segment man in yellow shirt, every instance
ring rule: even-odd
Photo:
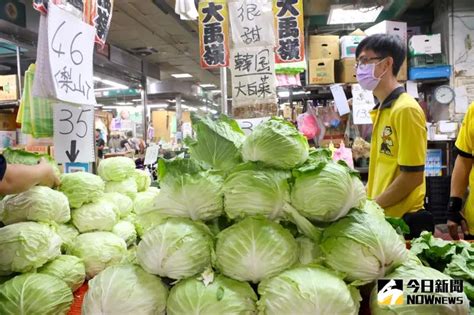
[[[397,75],[406,57],[406,45],[396,36],[384,34],[378,34],[365,38],[356,49],[357,65],[357,78],[360,85],[367,90],[372,90],[379,103],[372,112],[373,128],[367,191],[369,198],[373,199],[384,209],[387,216],[403,218],[410,228],[410,234],[407,238],[417,237],[423,230],[434,231],[433,215],[424,209],[425,184],[424,169],[426,159],[427,139],[426,122],[424,112],[414,98],[407,94],[404,89],[397,81]]]
[[[451,181],[451,185],[450,200],[448,208],[448,227],[451,237],[456,240],[459,240],[458,227],[460,224],[465,239],[474,240],[474,194],[470,193],[465,204],[464,213],[462,213],[463,197],[467,191],[468,185],[472,190],[474,186],[474,172],[473,168],[474,148],[474,103],[470,105],[464,119],[455,145],[458,152],[458,155],[456,159]]]

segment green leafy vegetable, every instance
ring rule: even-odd
[[[61,250],[62,253],[65,253],[70,246],[74,243],[75,238],[79,235],[79,231],[71,224],[60,224],[56,226],[52,229],[58,234],[62,241]]]
[[[240,149],[245,138],[244,134],[238,125],[237,122],[223,115],[215,122],[209,117],[192,117],[193,123],[193,128],[196,133],[196,140],[188,138],[184,141],[189,147],[191,157],[205,164],[209,168],[213,168],[217,170],[228,170],[240,163],[242,159]]]
[[[216,267],[225,275],[234,279],[242,281],[250,281],[257,283],[266,278],[273,276],[290,267],[298,260],[298,246],[293,236],[286,230],[278,224],[263,218],[257,218],[249,217],[240,222],[235,224],[221,232],[217,235],[216,254]]]
[[[68,198],[69,202],[71,208],[78,208],[85,204],[98,200],[103,194],[105,185],[103,181],[99,176],[84,172],[75,172],[75,173],[62,174],[59,190],[65,194]]]
[[[258,125],[246,139],[242,147],[242,156],[245,161],[262,162],[269,166],[281,169],[291,169],[305,162],[309,155],[309,146],[305,137],[290,123],[281,118],[276,117]]]
[[[137,237],[137,232],[136,232],[134,224],[130,222],[126,221],[120,221],[113,227],[112,232],[123,239],[126,243],[128,247],[136,243]]]
[[[98,173],[101,178],[105,181],[122,181],[128,178],[135,176],[135,163],[132,159],[125,157],[112,157],[100,161],[98,168]]]
[[[145,191],[145,192],[138,192],[133,203],[134,212],[137,214],[143,214],[151,211],[155,211],[156,209],[155,203],[158,196],[158,194],[154,192]]]
[[[216,315],[227,314],[256,314],[256,306],[257,296],[248,283],[238,281],[219,275],[207,286],[200,277],[191,278],[181,281],[171,289],[168,301],[167,311],[167,315],[196,314]]]
[[[137,189],[137,185],[135,180],[133,176],[122,181],[114,182],[106,182],[105,185],[105,192],[107,193],[111,192],[115,192],[123,194],[127,196],[132,200],[134,200],[136,196],[138,190]]]
[[[143,237],[144,234],[150,230],[164,221],[167,217],[155,210],[149,212],[137,214],[133,223],[134,223],[138,236]]]
[[[145,171],[136,169],[134,173],[135,180],[137,184],[138,193],[139,192],[143,192],[147,190],[150,187],[151,183],[151,178],[149,173]]]
[[[158,277],[149,274],[142,270],[139,266],[133,265],[110,266],[89,282],[89,289],[84,299],[82,310],[83,314],[123,314],[156,315],[165,314],[168,290]]]
[[[355,285],[365,284],[382,277],[406,261],[407,257],[407,252],[404,241],[391,226],[391,225],[382,218],[360,211],[352,211],[345,217],[332,224],[323,231],[320,247],[325,257],[325,263],[333,269],[346,274],[346,280],[353,281]]]
[[[0,309],[2,315],[18,315],[22,314],[35,315],[63,315],[67,314],[73,301],[73,296],[71,290],[65,282],[53,276],[44,274],[31,274],[27,273],[16,277],[4,283],[0,287]]]
[[[72,211],[72,221],[75,227],[82,233],[98,230],[99,231],[111,231],[114,226],[119,220],[116,207],[113,203],[102,198],[93,203],[86,204]]]
[[[60,255],[61,239],[53,230],[46,225],[34,222],[20,222],[0,228],[0,275],[8,275],[17,272],[29,272],[44,265],[44,264]]]
[[[60,176],[61,173],[57,164],[55,160],[51,156],[47,154],[43,154],[35,153],[17,149],[5,148],[2,154],[9,165],[11,164],[35,165],[39,163],[41,159],[46,160],[52,167],[57,176]]]
[[[143,269],[150,273],[174,279],[183,279],[198,274],[211,264],[211,252],[213,247],[213,243],[211,234],[207,227],[203,224],[193,222],[188,219],[175,218],[171,218],[159,224],[145,234],[138,246],[137,253],[138,260]]]
[[[339,164],[330,162],[331,163],[320,163],[313,169],[306,165],[294,172],[296,177],[293,189],[292,188],[291,199],[292,204],[301,214],[310,219],[323,222],[331,222],[343,217],[348,213],[351,208],[360,207],[365,201],[366,196],[363,187],[358,178],[352,177],[347,168]]]
[[[42,274],[46,274],[57,277],[57,278],[62,280],[70,287],[73,292],[77,290],[84,282],[86,276],[84,263],[78,257],[67,255],[61,255],[54,260],[41,267],[37,272]]]
[[[123,194],[116,192],[109,192],[104,194],[103,199],[113,203],[115,205],[115,209],[120,218],[123,218],[127,216],[132,212],[133,208],[133,202],[130,197],[127,196]]]
[[[357,315],[359,312],[359,303],[361,299],[359,292],[354,288],[346,285],[333,271],[320,267],[299,267],[285,271],[279,275],[264,281],[259,285],[258,290],[261,297],[258,303],[259,314],[268,315],[309,314],[338,314]]]
[[[24,192],[14,195],[6,196],[2,201],[3,210],[0,217],[1,221],[6,225],[24,221],[36,221],[50,223],[48,222],[66,223],[71,219],[68,199],[63,193],[56,191],[48,187],[36,186]]]
[[[89,233],[80,234],[75,240],[74,244],[67,252],[67,254],[76,256],[82,259],[85,265],[87,278],[91,279],[106,268],[112,265],[118,264],[127,256],[127,249],[125,241],[118,236],[110,232],[87,232]]]

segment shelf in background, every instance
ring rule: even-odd
[[[369,167],[355,167],[355,170],[362,174],[367,174],[369,170]]]

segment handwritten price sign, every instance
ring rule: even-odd
[[[59,163],[74,162],[94,162],[94,142],[93,144],[94,132],[93,127],[94,111],[93,106],[75,106],[67,104],[58,104],[54,106],[54,136],[55,158]]]
[[[55,94],[58,99],[67,102],[81,104],[94,105],[96,102],[94,93],[93,76],[93,55],[95,31],[94,27],[80,21],[76,17],[54,5],[50,5],[48,15],[48,49],[49,61]]]

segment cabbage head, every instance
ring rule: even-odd
[[[0,219],[5,225],[26,221],[34,221],[50,223],[50,222],[65,223],[71,219],[68,198],[62,193],[45,186],[36,186],[29,189],[29,190],[19,194],[6,196],[2,201],[3,211]]]
[[[264,218],[260,218],[248,217],[242,221],[229,227],[221,232],[217,235],[216,254],[216,267],[225,275],[234,279],[242,281],[249,281],[257,283],[264,279],[278,274],[284,270],[291,267],[297,262],[298,256],[298,246],[294,238],[289,231],[285,229],[280,225]]]
[[[113,227],[112,232],[121,238],[126,242],[127,246],[127,247],[132,245],[136,243],[137,237],[137,232],[136,232],[134,224],[130,222],[121,220],[123,221],[120,221]]]
[[[226,214],[232,219],[256,215],[262,215],[272,220],[276,219],[280,219],[285,216],[284,210],[290,199],[290,187],[288,181],[291,176],[290,172],[281,171],[268,169],[269,170],[260,170],[248,165],[248,169],[239,170],[230,174],[226,179],[223,186]]]
[[[171,289],[167,307],[167,315],[194,314],[218,315],[227,314],[257,314],[256,305],[257,297],[251,286],[247,283],[234,280],[221,275],[218,275],[211,283],[207,285],[198,277],[191,278],[181,281]]]
[[[151,183],[151,179],[150,175],[147,171],[136,169],[134,173],[135,180],[137,185],[138,192],[143,192],[147,190],[150,187]]]
[[[240,149],[246,137],[236,121],[223,115],[219,119],[214,121],[209,117],[192,117],[193,128],[196,134],[196,139],[186,138],[185,142],[188,147],[192,158],[203,163],[208,168],[212,168],[218,170],[228,170],[239,164],[242,160]]]
[[[73,292],[80,288],[84,282],[86,274],[85,273],[85,268],[84,264],[81,259],[75,256],[67,255],[61,255],[54,260],[49,262],[39,269],[37,271],[38,273],[51,275],[56,277],[62,280],[70,287]]]
[[[259,314],[266,315],[309,314],[340,314],[355,315],[359,314],[359,303],[361,299],[360,295],[357,289],[349,286],[332,271],[322,267],[314,266],[316,267],[299,267],[285,271],[279,275],[261,282],[258,287],[258,291],[260,295],[260,299],[258,303]]]
[[[76,239],[73,246],[67,251],[67,255],[73,255],[81,258],[85,265],[87,278],[90,279],[106,268],[112,265],[119,264],[127,256],[127,247],[125,241],[118,236],[110,232],[87,232],[89,233],[80,234]]]
[[[423,315],[442,314],[446,314],[469,315],[469,301],[464,293],[436,293],[424,294],[419,292],[416,294],[425,295],[433,295],[437,298],[442,297],[451,298],[455,299],[460,297],[464,303],[460,304],[432,305],[426,304],[407,305],[406,302],[402,305],[379,305],[377,290],[382,289],[375,286],[371,294],[370,303],[371,314],[376,315],[394,315],[417,314]],[[427,267],[411,263],[408,263],[401,266],[384,278],[387,279],[399,279],[403,280],[403,291],[405,295],[414,293],[413,288],[409,288],[408,284],[410,280],[418,280],[419,284],[423,280],[428,280],[432,279],[435,282],[439,280],[447,280],[449,282],[452,278],[432,268]],[[385,298],[391,298],[391,295]]]
[[[362,184],[358,178],[353,178],[348,168],[337,163],[320,163],[313,169],[308,169],[306,165],[294,172],[296,178],[291,195],[291,203],[302,215],[312,220],[323,222],[331,222],[345,216],[351,208],[357,207],[365,202],[365,191],[361,190]]]
[[[127,216],[132,212],[133,208],[133,202],[129,196],[116,192],[109,192],[104,194],[104,199],[113,203],[116,207],[115,209],[120,218],[123,218]]]
[[[57,176],[61,176],[61,172],[56,161],[48,154],[43,154],[31,152],[19,149],[11,149],[9,147],[3,150],[2,154],[9,165],[11,164],[35,165],[39,163],[41,159],[45,160],[50,164],[54,171]]]
[[[84,300],[82,307],[82,315],[110,314],[135,315],[154,315],[165,314],[168,291],[165,285],[161,282],[160,278],[147,273],[137,265],[119,265],[109,267],[102,272],[89,282],[89,288]]]
[[[98,200],[103,194],[105,185],[103,181],[99,176],[85,172],[77,172],[73,173],[63,174],[61,177],[61,183],[58,189],[68,197],[69,203],[71,208],[78,208],[85,204]]]
[[[131,158],[123,157],[112,157],[100,161],[98,168],[98,175],[105,181],[122,181],[126,179],[134,176],[136,167],[134,162]]]
[[[155,210],[144,213],[138,214],[137,214],[133,222],[135,226],[138,236],[143,237],[144,234],[150,230],[164,221],[167,217],[163,215],[159,212]]]
[[[17,276],[1,285],[0,286],[0,309],[2,315],[18,315],[22,314],[26,315],[64,315],[68,313],[73,301],[73,295],[71,290],[64,281],[53,276],[45,274],[35,273],[28,273]]]
[[[61,246],[61,239],[49,226],[34,222],[20,222],[0,228],[0,275],[8,275],[17,272],[29,272],[44,265],[47,262],[54,259],[61,254],[60,248]]]
[[[318,243],[304,236],[299,236],[296,240],[298,244],[299,252],[298,260],[301,265],[307,265],[319,262],[321,260],[322,254]]]
[[[137,194],[134,201],[133,202],[133,208],[135,213],[138,214],[143,214],[152,211],[156,210],[155,207],[155,200],[158,196],[159,195],[154,192],[150,192],[146,191],[145,192],[141,192],[137,193]]]
[[[115,192],[123,194],[127,196],[132,200],[134,200],[136,196],[137,192],[137,186],[135,181],[133,177],[117,182],[106,182],[105,187],[105,192],[107,193],[111,192]]]
[[[244,161],[262,162],[268,166],[280,169],[285,169],[289,170],[303,163],[308,159],[309,153],[309,146],[306,138],[290,123],[281,118],[276,117],[258,125],[246,139],[242,147],[242,154]]]
[[[183,279],[200,273],[211,264],[211,254],[213,247],[213,242],[211,234],[207,227],[203,224],[199,223],[195,223],[188,219],[174,218],[170,218],[147,232],[143,237],[138,246],[137,253],[138,262],[147,272],[164,277],[175,279]]]
[[[75,238],[79,235],[79,231],[71,224],[58,224],[54,229],[54,230],[62,240],[61,251],[63,253],[65,253],[70,246],[74,243]]]
[[[381,278],[402,264],[407,260],[407,252],[405,242],[397,233],[388,222],[378,216],[375,216],[365,212],[354,210],[347,216],[332,224],[323,231],[320,247],[325,258],[325,263],[334,270],[341,272],[347,275],[345,280],[354,281],[355,285],[363,284],[371,282],[376,279]]]
[[[111,231],[114,226],[119,220],[117,213],[116,207],[113,203],[108,201],[101,198],[101,199],[95,202],[84,205],[72,211],[72,222],[74,225],[81,233],[93,231],[97,230],[102,231]]]
[[[166,161],[160,160],[159,166],[160,170],[160,185],[161,189],[159,194],[155,201],[154,208],[164,215],[175,217],[181,217],[190,218],[193,220],[209,220],[220,216],[223,212],[223,196],[222,192],[223,178],[219,175],[209,171],[203,172],[193,168],[193,172],[189,172],[192,161],[186,162],[178,159],[173,161]]]

